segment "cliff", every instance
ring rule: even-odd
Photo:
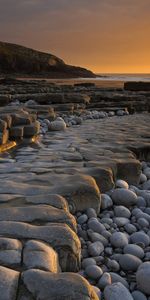
[[[90,71],[86,69],[79,67],[68,65],[61,59],[51,54],[42,52],[35,50],[22,46],[10,43],[0,42],[0,75],[8,74],[18,76],[26,76],[56,78],[70,78],[85,77],[83,78],[90,77],[96,77],[96,75]]]

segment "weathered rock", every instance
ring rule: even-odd
[[[110,238],[110,241],[113,247],[118,248],[122,248],[128,244],[128,239],[127,235],[121,232],[114,232]]]
[[[125,246],[123,250],[124,254],[131,254],[138,257],[142,259],[144,256],[144,250],[139,246],[135,244],[129,244]]]
[[[136,274],[136,280],[138,289],[144,293],[145,294],[149,296],[150,294],[150,285],[149,281],[150,275],[150,262],[146,262],[142,264],[141,264]]]
[[[141,231],[133,233],[130,237],[130,242],[135,244],[142,243],[146,246],[145,247],[149,245],[150,243],[150,237],[148,235]]]
[[[91,243],[88,248],[88,251],[91,256],[96,257],[94,256],[98,256],[104,251],[104,247],[103,244],[99,241],[93,243]]]
[[[118,274],[113,272],[111,272],[109,273],[111,277],[112,283],[120,282],[122,284],[127,288],[129,288],[128,282],[122,277]]]
[[[134,300],[147,300],[147,297],[141,292],[137,290],[132,292],[132,296]]]
[[[94,291],[88,283],[84,278],[76,274],[72,273],[53,274],[51,273],[33,269],[31,270],[25,271],[22,275],[22,279],[27,289],[31,294],[34,298],[45,300],[50,299],[48,300],[60,299],[69,300],[67,299],[73,300],[77,300],[75,299],[82,300],[98,300],[98,297]]]
[[[75,233],[71,230],[69,226],[61,223],[59,224],[51,223],[46,226],[40,226],[30,225],[25,223],[6,221],[0,221],[0,236],[8,236],[13,238],[30,239],[34,239],[41,240],[47,243],[51,246],[57,251],[60,258],[60,264],[63,271],[78,271],[80,263],[81,246],[78,238]]]
[[[119,283],[114,283],[111,285],[106,286],[106,288],[104,290],[104,298],[107,300],[107,299],[112,300],[124,299],[125,300],[133,300],[133,298],[125,286],[118,282]]]
[[[130,218],[131,214],[130,210],[124,206],[115,206],[114,209],[115,216],[118,217]]]
[[[17,296],[18,284],[19,276],[19,272],[0,266],[0,296],[1,300],[15,300]]]
[[[119,189],[114,190],[111,196],[113,200],[113,202],[117,205],[122,205],[128,207],[129,207],[136,204],[137,200],[137,197],[135,193],[129,190],[123,188],[119,188]]]
[[[4,266],[11,267],[16,266],[21,264],[21,260],[22,246],[21,242],[18,240],[7,238],[0,237],[0,264]]]
[[[86,267],[85,270],[86,275],[90,278],[94,280],[98,280],[102,275],[103,273],[102,269],[98,266],[94,265],[90,265]]]
[[[23,263],[26,269],[39,269],[47,271],[54,273],[56,273],[60,272],[60,268],[58,258],[56,251],[54,251],[52,247],[49,246],[44,243],[38,241],[30,240],[25,245],[23,253]]]
[[[76,231],[76,222],[74,217],[67,211],[60,210],[51,206],[47,205],[38,205],[38,206],[18,207],[5,208],[1,208],[0,213],[0,221],[5,221],[26,222],[31,222],[29,223],[35,222],[44,223],[48,222],[57,223],[64,223],[69,225],[72,229]]]
[[[112,283],[111,277],[109,273],[105,272],[101,277],[98,282],[98,287],[103,290],[107,285],[111,285]]]
[[[112,207],[113,206],[113,202],[109,195],[105,194],[101,194],[101,207],[102,209],[106,209]]]
[[[140,264],[142,264],[142,261],[137,257],[133,255],[129,254],[124,254],[122,255],[121,255],[119,259],[119,263],[121,267],[124,271],[133,271],[133,272],[137,270]]]

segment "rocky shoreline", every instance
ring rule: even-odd
[[[15,142],[18,146],[1,153],[0,163],[0,284],[1,300],[66,299],[99,300],[115,300],[119,298],[137,300],[149,300],[150,295],[149,286],[150,233],[149,229],[150,219],[150,181],[150,150],[148,126],[149,122],[148,104],[149,93],[131,93],[120,90],[101,90],[93,85],[79,86],[56,86],[41,82],[23,86],[2,85],[0,92],[1,106],[0,110],[1,126],[1,144],[5,144]],[[74,110],[69,109],[73,104]],[[130,110],[128,105],[130,101]]]

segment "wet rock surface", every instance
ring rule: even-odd
[[[1,299],[29,300],[38,299],[81,299],[86,300],[107,299],[112,287],[117,284],[117,295],[123,293],[125,297],[133,298],[131,293],[138,290],[148,299],[149,289],[146,279],[143,284],[140,279],[141,273],[147,278],[149,269],[140,267],[149,260],[150,245],[149,225],[150,221],[149,202],[149,192],[144,188],[149,179],[149,163],[144,162],[140,163],[135,154],[139,149],[148,147],[149,137],[147,133],[147,127],[149,115],[145,113],[140,115],[125,115],[121,117],[88,120],[83,120],[74,126],[65,126],[64,131],[48,131],[49,122],[45,122],[38,116],[41,130],[45,129],[45,133],[40,132],[39,140],[37,144],[32,143],[18,147],[6,153],[2,153],[0,159],[0,262],[1,268],[0,283],[2,287]],[[29,124],[25,124],[27,132],[33,132]],[[125,260],[130,256],[130,262],[128,268]],[[2,130],[7,130],[5,125],[2,121],[1,126]],[[16,128],[20,119],[15,116]],[[26,123],[24,117],[21,121]],[[89,101],[85,97],[83,101]],[[146,161],[148,157],[146,153]]]

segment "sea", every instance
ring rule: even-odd
[[[101,76],[96,78],[97,80],[106,81],[106,80],[109,81],[109,80],[112,81],[124,81],[122,82],[131,81],[139,81],[150,82],[150,74],[146,73],[148,74],[141,74],[143,73],[136,74],[138,73],[134,74],[126,74],[128,73],[124,74],[115,73],[111,74],[112,73],[105,74],[107,73],[103,74],[99,73],[99,74],[96,75]]]

